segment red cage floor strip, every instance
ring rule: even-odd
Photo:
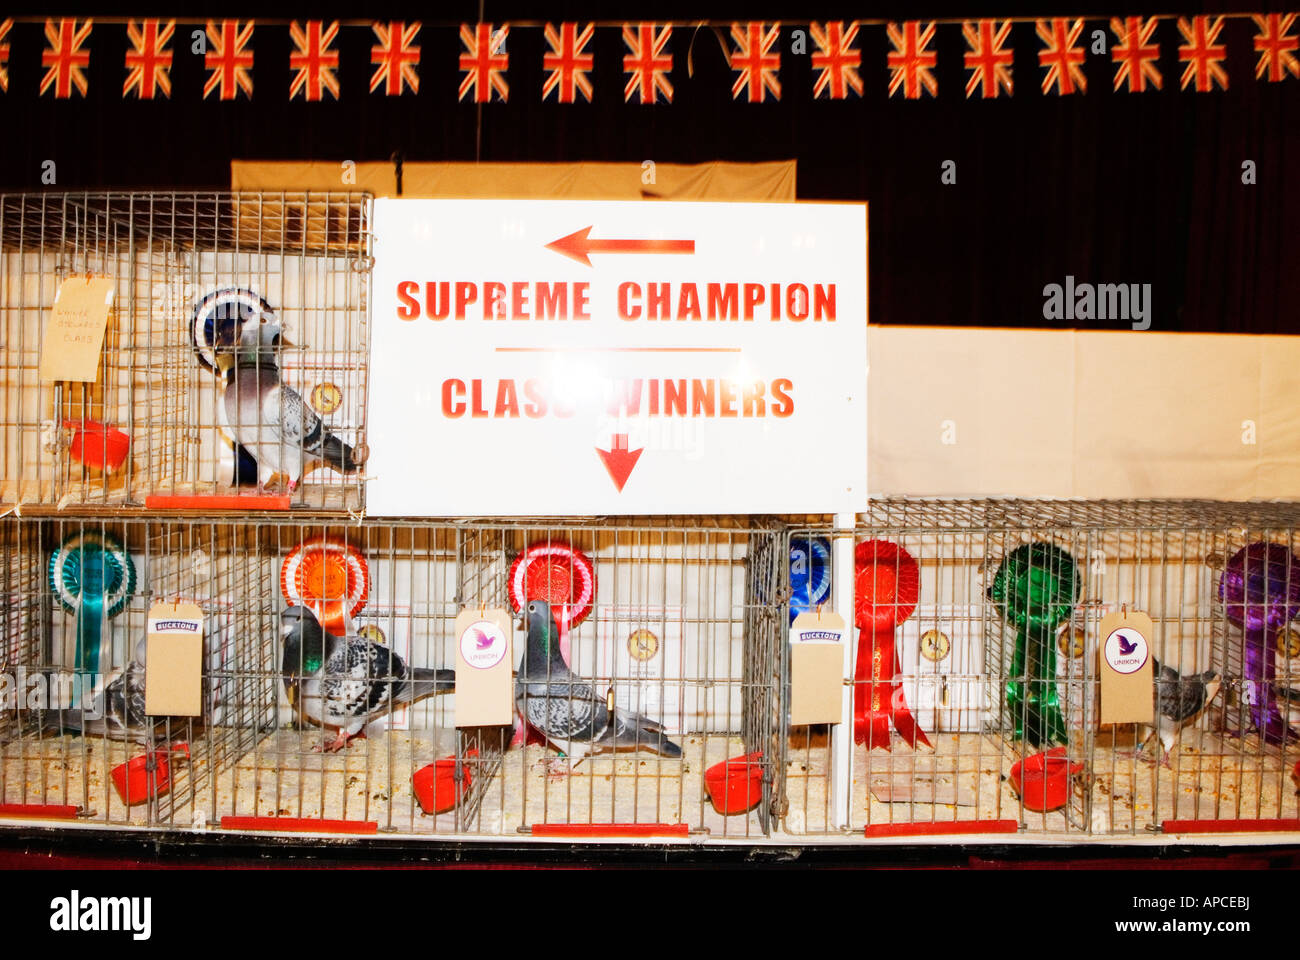
[[[144,500],[147,509],[248,510],[289,510],[291,505],[291,496],[287,495],[220,495],[207,496],[185,495],[148,495]]]
[[[66,819],[76,818],[79,813],[79,807],[72,805],[42,804],[0,804],[0,816],[53,818]]]
[[[1300,831],[1300,819],[1264,819],[1250,820],[1240,819],[1164,820],[1161,825],[1162,831],[1166,833],[1270,832],[1291,832]]]
[[[689,828],[687,824],[672,824],[599,823],[595,824],[536,824],[531,827],[532,836],[550,836],[559,837],[582,836],[635,837],[648,836],[689,836]]]
[[[966,834],[1018,833],[1019,823],[1014,820],[980,820],[974,821],[931,822],[904,822],[867,825],[864,830],[864,837],[926,836]]]
[[[371,834],[378,832],[378,821],[333,820],[309,818],[241,816],[224,816],[221,821],[222,828],[232,830],[264,830],[318,832],[354,834]]]

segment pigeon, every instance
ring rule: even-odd
[[[327,753],[341,750],[372,721],[389,713],[396,706],[413,703],[428,696],[455,690],[454,670],[411,667],[385,646],[359,636],[339,637],[322,628],[314,612],[303,606],[290,606],[281,613],[281,629],[283,645],[282,672],[288,698],[299,719],[338,731],[335,739],[322,747]]]
[[[142,638],[137,646],[135,656],[124,668],[109,675],[108,683],[95,695],[90,712],[75,708],[66,710],[49,711],[45,719],[45,729],[76,732],[86,736],[102,737],[119,741],[129,740],[143,744],[148,744],[155,729],[165,718],[147,716],[145,705],[145,642]]]
[[[1162,764],[1168,768],[1170,752],[1181,730],[1198,718],[1218,693],[1222,684],[1222,676],[1213,670],[1183,677],[1171,667],[1163,666],[1153,658],[1153,665],[1158,678],[1156,695],[1157,725],[1142,743],[1144,747],[1154,733],[1158,733],[1162,748]]]
[[[233,372],[225,387],[222,411],[228,428],[236,440],[257,462],[286,477],[289,492],[295,489],[307,466],[322,462],[345,474],[355,473],[359,466],[352,447],[327,430],[321,419],[296,391],[281,382],[276,353],[282,344],[282,331],[278,324],[267,323],[243,326]]]
[[[646,748],[670,758],[681,758],[682,748],[665,737],[660,723],[635,713],[619,709],[572,675],[560,652],[558,630],[546,601],[534,600],[527,604],[524,617],[528,635],[515,686],[516,702],[521,715],[554,747],[571,759],[570,771],[591,753],[607,750]]]
[[[1138,645],[1136,641],[1130,641],[1121,633],[1118,637],[1119,653],[1123,656],[1131,656],[1136,650]]]

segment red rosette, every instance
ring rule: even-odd
[[[510,600],[515,611],[521,611],[530,600],[542,600],[549,603],[563,641],[571,628],[581,623],[592,612],[596,588],[595,568],[589,557],[566,541],[547,540],[532,544],[513,561],[508,576]]]
[[[860,632],[855,673],[854,704],[854,734],[856,742],[890,750],[890,724],[910,746],[931,745],[906,704],[901,684],[896,678],[896,628],[913,614],[919,602],[920,588],[919,565],[906,550],[892,542],[873,540],[860,543],[855,547],[855,620]]]
[[[859,543],[855,549],[855,604],[856,624],[860,629],[873,632],[894,629],[912,615],[919,601],[920,589],[919,564],[906,550],[892,542],[873,540]]]
[[[321,537],[303,541],[284,558],[281,571],[281,588],[285,599],[291,603],[306,606],[313,610],[323,627],[332,632],[345,631],[348,618],[355,616],[367,603],[369,584],[368,566],[359,550],[353,544],[334,538]]]

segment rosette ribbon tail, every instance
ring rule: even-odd
[[[1276,675],[1274,658],[1272,654],[1273,644],[1267,642],[1264,631],[1247,630],[1244,635],[1244,679],[1246,684],[1245,699],[1249,701],[1251,721],[1261,738],[1268,744],[1279,745],[1288,740],[1294,743],[1300,736],[1288,726],[1282,717],[1273,691]]]
[[[1030,629],[1019,630],[1012,665],[1012,680],[1007,683],[1007,703],[1014,722],[1016,735],[1035,746],[1068,743],[1066,724],[1060,710],[1056,681],[1055,645],[1052,638]]]
[[[103,626],[105,621],[103,596],[100,592],[79,597],[75,623],[77,638],[74,660],[74,676],[72,688],[73,703],[66,705],[76,710],[82,708],[82,700],[86,692],[93,690],[95,674],[99,672]]]
[[[932,746],[908,708],[901,684],[896,678],[895,637],[893,627],[879,631],[860,631],[854,690],[854,737],[856,743],[867,743],[869,750],[877,746],[890,750],[890,724],[894,727],[908,744],[914,748],[918,742],[928,746]],[[869,633],[870,643],[863,641]]]

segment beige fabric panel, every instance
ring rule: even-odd
[[[873,495],[1264,499],[1300,497],[1300,337],[874,327],[869,330],[869,486]]]
[[[355,182],[344,182],[345,170],[341,162],[257,161],[231,161],[231,189],[235,191],[346,192],[368,192],[378,196],[391,196],[395,190],[394,168],[391,162],[358,162],[350,172]]]
[[[403,197],[628,199],[705,199],[747,201],[794,201],[796,197],[796,163],[792,160],[753,164],[717,162],[694,165],[658,163],[653,168],[653,183],[643,182],[651,172],[638,163],[513,164],[509,163],[406,163],[403,168]],[[285,162],[233,161],[231,174],[233,190],[367,191],[379,196],[395,196],[394,168],[390,162],[356,163],[354,184],[342,183],[343,168],[337,162]]]

